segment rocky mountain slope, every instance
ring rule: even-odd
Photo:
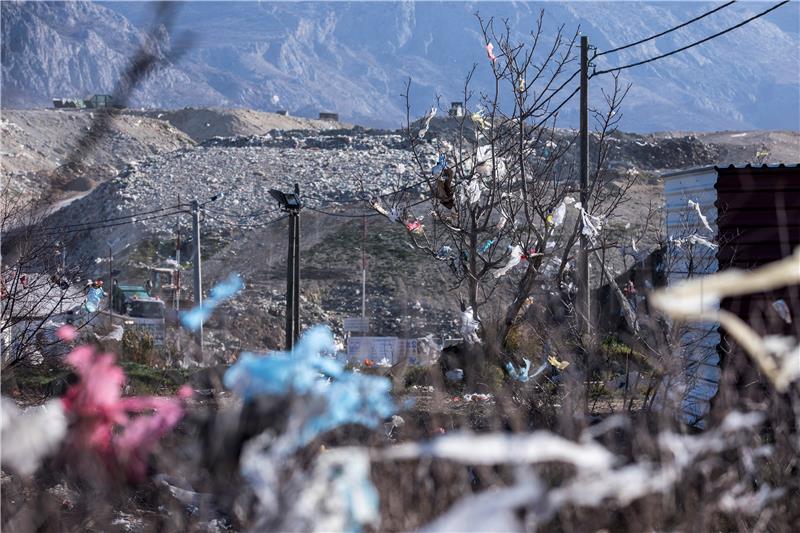
[[[396,128],[406,114],[401,95],[405,81],[412,78],[412,114],[419,114],[440,94],[445,101],[460,99],[464,74],[475,64],[474,88],[486,90],[490,73],[474,13],[508,20],[520,39],[532,28],[540,9],[545,8],[545,45],[562,22],[569,32],[579,28],[602,51],[648,36],[708,10],[712,4],[628,3],[419,2],[377,3],[365,2],[196,2],[182,4],[171,35],[194,31],[193,47],[181,50],[181,59],[154,73],[133,95],[133,104],[146,107],[235,106],[266,110],[287,109],[296,115],[315,116],[318,111],[337,111],[348,122]],[[628,131],[751,129],[796,129],[800,123],[800,71],[796,58],[800,45],[797,23],[799,6],[792,2],[765,17],[696,48],[647,65],[623,71],[621,80],[633,84],[625,105],[622,128]],[[141,2],[84,3],[2,2],[3,105],[47,105],[51,97],[110,91],[126,59],[145,38],[144,31],[153,19],[152,4]],[[739,3],[653,42],[595,59],[598,70],[642,60],[708,36],[745,19],[764,8],[764,3]],[[608,80],[601,77],[592,81],[591,102],[599,105]],[[563,110],[563,127],[578,124],[574,103]],[[160,49],[169,50],[170,39],[163,30],[156,32]]]

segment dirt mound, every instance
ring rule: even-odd
[[[181,110],[163,111],[145,111],[144,115],[166,121],[189,136],[196,142],[202,142],[214,137],[246,136],[263,134],[270,130],[278,129],[283,130],[318,130],[343,128],[348,126],[335,121],[327,121],[282,115],[245,109],[220,109],[214,108],[202,109],[186,108]]]
[[[83,150],[77,163],[78,167],[95,169],[91,179],[101,181],[109,178],[131,161],[193,145],[189,137],[166,122],[150,118],[121,113],[110,119],[108,132],[97,136],[98,142],[86,150],[86,137],[97,125],[99,113],[91,110],[13,110],[3,109],[0,121],[0,172],[12,176],[13,192],[28,197],[51,194],[54,190],[63,187],[85,172],[64,172],[64,166],[72,156]],[[87,187],[89,182],[81,181],[73,186]],[[71,191],[84,189],[66,188]]]

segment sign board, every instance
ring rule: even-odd
[[[352,318],[345,318],[344,321],[343,328],[345,332],[350,332],[367,333],[369,330],[369,318],[354,317]]]
[[[347,352],[349,360],[361,360],[368,358],[376,362],[378,362],[385,358],[394,365],[398,357],[398,337],[349,337],[347,344]]]
[[[377,363],[386,359],[392,366],[406,359],[411,365],[432,365],[439,357],[439,347],[427,339],[403,339],[395,337],[350,337],[347,342],[347,356],[349,361],[362,361],[367,358]]]

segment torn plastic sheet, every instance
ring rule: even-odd
[[[384,216],[388,218],[390,222],[396,223],[401,221],[401,216],[400,212],[396,206],[394,206],[388,210],[384,207],[380,199],[376,197],[377,198],[373,198],[371,205],[377,212]]]
[[[515,245],[512,247],[510,247],[510,255],[507,262],[505,266],[500,268],[493,271],[493,275],[496,279],[504,275],[510,270],[517,266],[521,262],[523,254],[523,248],[519,245]]]
[[[579,210],[582,218],[582,234],[588,238],[593,243],[602,229],[603,220],[599,217],[588,214],[580,202],[574,203],[574,207]]]
[[[432,169],[433,175],[437,176],[441,175],[444,170],[448,168],[447,160],[444,154],[440,154],[438,160],[436,164]]]
[[[481,129],[485,129],[489,126],[483,115],[481,111],[476,111],[470,115],[472,122]]]
[[[493,52],[493,45],[490,41],[486,46],[487,56],[492,62],[496,62],[497,58]]]
[[[502,206],[500,209],[500,217],[496,227],[498,231],[502,230],[506,225],[511,220],[515,226],[516,222],[512,220],[510,216]]]
[[[560,371],[564,370],[571,364],[567,361],[561,361],[555,356],[552,355],[547,358],[548,363],[553,367]]]
[[[709,224],[708,220],[702,212],[698,203],[692,200],[688,200],[688,206],[696,211],[699,219],[703,225],[713,235],[714,231]]]
[[[343,363],[322,354],[331,353],[336,349],[333,336],[326,326],[315,326],[303,335],[292,352],[272,352],[267,357],[245,352],[224,375],[223,384],[247,401],[260,396],[286,396],[292,394],[302,396],[304,405],[310,406],[308,415],[300,419],[293,442],[295,446],[304,446],[321,433],[345,424],[355,423],[375,429],[385,418],[394,414],[396,409],[390,395],[391,382],[384,377],[359,374],[345,371]]]
[[[448,245],[442,245],[436,253],[436,259],[444,260],[452,258],[454,254],[452,247]]]
[[[554,211],[553,216],[552,223],[553,227],[558,227],[562,225],[565,219],[567,206],[568,204],[575,203],[573,199],[569,197],[564,198]]]
[[[71,426],[67,442],[71,447],[84,451],[91,450],[105,460],[108,465],[114,465],[124,468],[130,480],[141,481],[146,477],[148,455],[161,438],[174,427],[183,415],[182,401],[192,395],[190,386],[186,385],[179,390],[177,398],[149,396],[121,396],[126,374],[116,363],[114,355],[109,353],[98,354],[89,346],[80,346],[68,354],[65,361],[74,368],[80,380],[70,387],[62,399],[64,410],[74,421]],[[152,415],[143,414],[152,411]]]
[[[772,302],[772,307],[784,321],[788,324],[792,324],[792,319],[789,307],[783,299],[779,299]]]
[[[424,123],[418,134],[419,139],[423,139],[427,133],[430,125],[430,123],[437,113],[437,108],[432,106],[430,110],[423,119]]]
[[[462,202],[467,203],[470,205],[476,205],[479,203],[482,193],[483,186],[479,178],[476,177],[468,183],[461,185],[461,196]]]
[[[418,220],[412,220],[405,224],[407,230],[411,233],[418,235],[424,233],[424,227],[422,223]]]
[[[97,288],[93,287],[88,290],[84,306],[85,310],[89,313],[94,313],[98,311],[101,302],[106,296],[106,292],[101,288]]]
[[[682,248],[683,244],[701,245],[713,250],[717,249],[718,245],[709,241],[706,239],[696,234],[693,234],[689,236],[684,238],[678,238],[670,237],[670,241],[679,248]]]
[[[497,178],[501,179],[505,176],[507,171],[505,162],[501,157],[494,158],[491,144],[487,144],[477,147],[475,157],[475,164],[474,169],[476,173],[486,177],[492,177],[493,174],[496,174]]]
[[[496,241],[496,239],[489,239],[481,246],[480,251],[482,253],[486,253]]]
[[[361,447],[349,447],[328,450],[317,457],[311,477],[305,485],[292,512],[298,523],[306,522],[306,531],[322,532],[335,531],[358,532],[367,524],[376,529],[380,522],[379,507],[379,494],[370,479],[370,459],[368,449]]]
[[[465,309],[461,314],[461,327],[460,331],[463,337],[467,342],[474,343],[479,342],[478,332],[480,325],[479,321],[474,318],[472,306]]]
[[[202,325],[211,315],[215,308],[234,296],[245,287],[240,275],[233,273],[227,279],[217,285],[211,290],[210,297],[203,301],[201,305],[195,307],[188,311],[181,314],[181,323],[188,329],[195,331],[199,329]]]
[[[29,476],[37,470],[42,459],[56,452],[67,432],[68,422],[61,399],[53,399],[40,406],[30,408],[24,411],[20,410],[12,400],[3,397],[0,404],[0,431],[2,450],[2,465],[23,476]]]
[[[515,380],[524,383],[529,380],[529,375],[531,362],[528,358],[523,358],[524,363],[524,367],[517,368],[512,362],[506,362],[506,369],[510,377]]]

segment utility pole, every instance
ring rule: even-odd
[[[194,282],[193,286],[194,290],[194,305],[198,306],[202,305],[202,277],[200,227],[200,208],[199,203],[196,199],[191,201],[191,209],[193,225],[193,229],[194,259],[193,257]],[[196,332],[196,336],[201,355],[203,354],[203,326],[201,322]]]
[[[294,193],[286,193],[273,189],[268,191],[279,203],[281,209],[289,214],[289,235],[287,263],[286,308],[286,338],[285,347],[286,351],[292,351],[299,336],[299,314],[300,304],[299,300],[300,278],[300,212],[302,205],[300,199],[299,184],[294,184]]]
[[[588,211],[589,205],[588,172],[588,76],[589,60],[588,56],[589,46],[587,36],[581,36],[581,46],[580,59],[581,63],[580,86],[580,200],[582,208]],[[577,268],[578,294],[577,308],[579,323],[579,331],[585,341],[591,330],[591,311],[588,254],[589,241],[583,230],[583,220],[582,218]]]
[[[293,287],[292,296],[294,301],[293,306],[293,320],[294,324],[292,342],[292,349],[299,336],[300,324],[299,318],[300,304],[299,298],[300,292],[300,207],[291,211],[290,220],[294,220],[294,233],[293,248],[294,252],[293,263],[293,275],[292,279]],[[295,197],[299,199],[299,184],[295,183],[294,192]]]
[[[366,323],[366,281],[367,259],[365,245],[366,247],[367,227],[367,218],[365,214],[363,218],[362,249],[362,310],[361,317],[363,323]]]
[[[180,280],[181,260],[181,217],[176,217],[176,250],[175,257],[176,265],[175,274],[173,278],[173,283],[175,287],[174,300],[173,304],[176,311],[180,311],[180,286],[181,278]],[[181,205],[181,198],[178,194],[178,204]]]
[[[109,302],[108,306],[109,320],[109,327],[113,327],[113,292],[114,294],[113,285],[113,259],[112,248],[109,243],[108,253],[109,273],[109,286],[108,288],[109,294],[108,298]]]

